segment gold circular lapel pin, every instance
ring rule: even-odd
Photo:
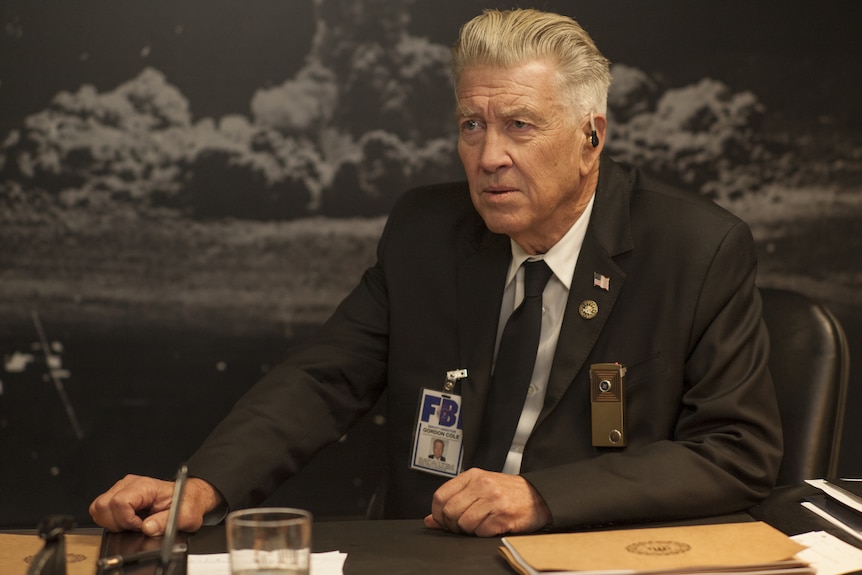
[[[598,311],[598,304],[593,300],[585,300],[580,303],[579,308],[579,313],[582,318],[587,319],[593,319],[597,315]]]

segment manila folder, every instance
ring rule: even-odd
[[[503,537],[500,551],[514,569],[522,573],[551,572],[589,572],[628,571],[636,573],[663,572],[696,572],[753,571],[759,568],[784,569],[790,567],[803,568],[802,572],[812,572],[805,563],[795,560],[794,555],[806,548],[764,522],[741,523],[649,528]]]

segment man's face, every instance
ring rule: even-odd
[[[464,69],[457,87],[459,135],[459,154],[465,169],[473,204],[491,231],[508,235],[529,253],[544,253],[565,234],[589,202],[597,180],[597,163],[583,161],[590,120],[573,118],[570,106],[556,80],[554,64],[543,61],[534,61],[507,68],[480,66]]]
[[[435,441],[433,445],[433,451],[434,455],[436,458],[440,458],[442,456],[443,452],[443,445],[440,441]]]

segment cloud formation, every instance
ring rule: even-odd
[[[394,9],[389,0],[315,0],[315,35],[303,67],[279,85],[258,89],[250,99],[250,117],[239,114],[193,121],[189,100],[157,69],[149,67],[114,89],[100,92],[90,85],[56,95],[47,108],[27,118],[23,126],[7,135],[0,149],[1,186],[19,200],[36,194],[62,207],[110,208],[120,202],[141,210],[169,208],[199,218],[234,217],[257,219],[287,219],[319,214],[334,216],[384,214],[406,187],[463,176],[456,154],[448,48],[407,32],[409,0]],[[636,163],[672,181],[718,196],[748,192],[767,176],[763,167],[770,151],[760,142],[757,129],[765,110],[752,92],[735,92],[718,80],[706,79],[689,86],[667,89],[641,70],[617,64],[609,101],[611,120],[608,150],[617,157]]]

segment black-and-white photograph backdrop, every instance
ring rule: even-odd
[[[749,222],[758,245],[760,285],[793,289],[826,304],[844,325],[851,347],[851,383],[840,474],[862,477],[862,459],[856,449],[862,426],[853,415],[862,404],[856,367],[862,368],[862,47],[854,4],[846,1],[640,0],[502,2],[461,0],[0,0],[0,480],[0,526],[34,525],[47,514],[68,513],[86,524],[88,502],[127,472],[169,477],[245,390],[324,320],[373,261],[377,241],[392,203],[411,186],[464,178],[457,156],[449,50],[460,26],[484,8],[535,7],[568,14],[583,24],[612,63],[607,154],[639,165],[669,182],[704,194]],[[384,418],[378,409],[273,497],[276,501],[310,508],[320,516],[361,516],[381,475]]]

